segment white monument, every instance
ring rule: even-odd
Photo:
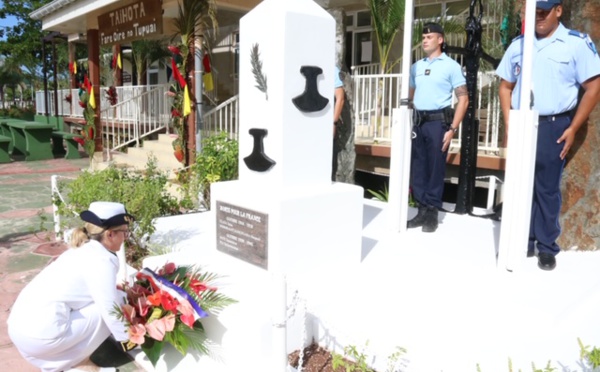
[[[211,208],[215,215],[217,249],[272,272],[306,274],[329,270],[338,265],[357,265],[361,260],[363,189],[354,185],[331,182],[333,132],[335,21],[324,9],[311,0],[265,0],[240,20],[240,87],[239,180],[213,184],[211,191]]]

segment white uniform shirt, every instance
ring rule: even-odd
[[[125,325],[113,315],[115,305],[124,303],[125,293],[116,289],[116,277],[119,266],[118,258],[97,241],[92,240],[78,248],[72,248],[66,251],[40,273],[22,290],[11,310],[8,323],[22,334],[31,337],[41,339],[53,339],[59,337],[68,330],[71,311],[80,309],[94,303],[101,313],[103,320],[115,338],[119,341],[126,341],[128,337]]]

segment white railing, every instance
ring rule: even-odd
[[[126,99],[119,98],[119,102],[111,107],[106,99],[106,94],[102,90],[103,108],[100,115],[103,126],[103,146],[107,151],[119,149],[133,143],[140,146],[140,140],[146,136],[164,129],[169,130],[171,99],[167,94],[169,85],[133,87],[137,89],[126,89],[132,87],[122,87],[121,96],[117,90],[118,97],[122,97]]]
[[[55,98],[54,91],[50,89],[47,93],[48,99],[48,112],[49,116],[67,116],[71,115],[72,106],[78,106],[78,99],[77,94],[78,90],[74,89],[72,92],[68,89],[57,90],[58,115],[55,111]],[[46,115],[46,101],[44,98],[44,91],[36,91],[35,95],[36,113],[39,115]],[[73,98],[71,103],[67,102],[65,98],[71,93]]]
[[[239,127],[239,97],[237,94],[213,109],[212,109],[203,115],[203,123],[202,127],[203,137],[213,135],[223,131],[229,134],[231,138],[237,138]]]
[[[357,142],[391,142],[391,110],[400,106],[400,94],[401,74],[385,74],[383,75],[353,75],[355,123],[355,134]],[[497,92],[497,78],[494,72],[479,72],[478,77],[478,101],[476,105],[476,119],[480,120],[479,143],[479,150],[489,152],[499,152],[500,120],[500,110]],[[460,148],[460,135],[451,143],[451,149]]]
[[[391,117],[392,109],[400,106],[400,94],[401,74],[376,74],[372,75],[353,75],[354,97],[355,125],[355,135],[357,140],[366,141],[389,141],[391,138]]]

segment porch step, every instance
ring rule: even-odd
[[[176,136],[165,134],[159,134],[157,141],[145,139],[141,148],[132,147],[127,149],[127,153],[114,153],[112,156],[113,162],[118,166],[124,166],[136,170],[144,170],[150,157],[156,158],[156,165],[158,169],[165,172],[169,172],[169,178],[174,178],[177,170],[183,168],[183,164],[176,159],[173,153],[172,143]]]

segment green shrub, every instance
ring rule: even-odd
[[[102,171],[90,172],[84,172],[73,181],[60,183],[59,189],[63,195],[67,195],[66,205],[60,200],[53,200],[58,207],[58,214],[66,220],[64,224],[72,227],[81,223],[77,216],[82,211],[87,209],[93,201],[110,201],[124,203],[129,213],[136,217],[136,222],[127,245],[127,256],[129,264],[133,266],[138,266],[140,260],[148,254],[145,246],[149,237],[155,230],[153,220],[158,217],[167,215],[180,214],[180,209],[178,201],[166,192],[167,176],[156,170],[154,160],[150,159],[143,175],[132,173],[112,166]]]
[[[238,154],[239,150],[238,141],[228,138],[227,133],[221,132],[219,134],[205,138],[202,142],[202,151],[197,155],[195,163],[185,172],[180,173],[179,180],[182,184],[182,188],[184,192],[184,197],[182,201],[182,206],[188,209],[196,209],[203,206],[206,209],[210,209],[210,186],[213,182],[234,180],[238,178]],[[200,194],[203,200],[197,200]]]

